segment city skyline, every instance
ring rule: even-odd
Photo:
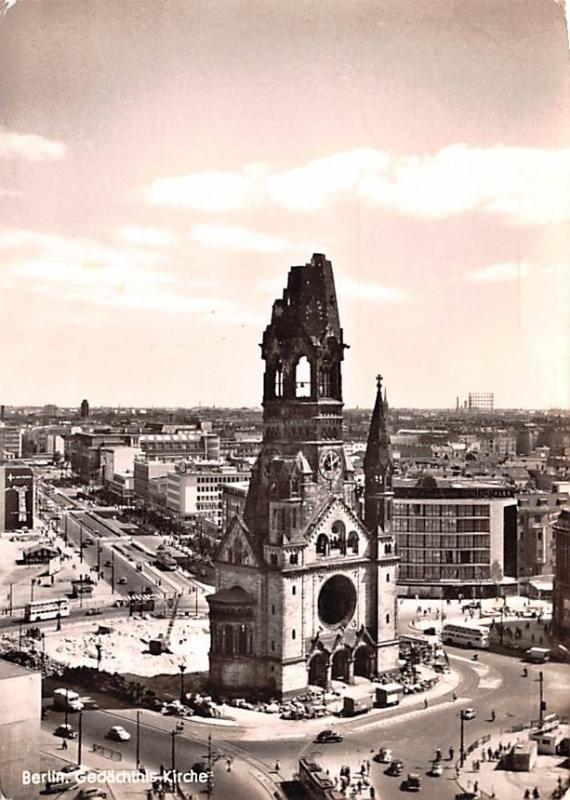
[[[450,408],[470,391],[494,391],[497,408],[570,408],[569,274],[567,269],[570,157],[564,111],[567,100],[567,39],[562,4],[548,0],[470,4],[441,0],[425,8],[413,2],[342,4],[295,3],[270,6],[254,2],[218,2],[191,6],[178,0],[91,3],[18,0],[0,18],[0,204],[0,323],[5,405],[78,405],[85,396],[92,405],[145,407],[260,406],[262,365],[257,346],[268,323],[267,302],[283,290],[290,265],[308,263],[313,252],[324,252],[333,263],[345,339],[344,394],[347,407],[372,407],[376,372],[384,374],[390,403],[399,408]]]

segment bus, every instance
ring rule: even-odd
[[[442,640],[444,644],[461,646],[469,648],[487,649],[489,646],[489,633],[487,628],[479,625],[458,622],[454,623],[444,624],[442,631]]]
[[[69,616],[70,612],[69,603],[66,598],[60,598],[58,599],[40,600],[31,602],[25,605],[24,617],[25,621],[30,622]]]

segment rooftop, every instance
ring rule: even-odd
[[[0,659],[0,680],[8,679],[17,677],[28,676],[39,673],[39,670],[31,670],[3,659]]]

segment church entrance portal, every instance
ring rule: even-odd
[[[348,651],[343,647],[335,652],[332,659],[332,666],[331,677],[335,680],[341,680],[347,682],[349,677],[348,670],[349,664]]]
[[[372,650],[367,646],[361,646],[355,651],[354,670],[355,675],[367,678],[371,677],[373,672],[372,661]]]
[[[327,658],[325,654],[321,652],[319,652],[313,655],[309,663],[309,676],[308,681],[309,685],[319,686],[324,689],[327,683]]]

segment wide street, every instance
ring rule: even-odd
[[[371,761],[370,779],[378,797],[389,800],[401,797],[400,782],[410,772],[418,772],[422,780],[421,794],[428,800],[452,800],[457,790],[454,766],[459,755],[460,709],[475,708],[476,718],[465,723],[465,746],[488,734],[499,734],[538,717],[539,703],[539,670],[544,674],[544,697],[549,710],[568,716],[570,706],[567,695],[568,666],[554,663],[530,667],[528,677],[522,677],[522,661],[497,654],[480,652],[478,661],[472,661],[466,651],[450,648],[451,665],[461,676],[456,690],[457,700],[453,700],[452,693],[433,699],[425,710],[421,694],[408,708],[373,713],[353,720],[297,722],[294,734],[290,725],[285,728],[275,716],[260,714],[255,738],[238,725],[224,726],[215,723],[186,721],[183,732],[175,737],[175,767],[187,770],[205,755],[208,732],[212,735],[213,749],[222,756],[215,766],[216,782],[215,797],[251,800],[271,796],[272,782],[291,779],[296,771],[299,757],[313,757],[335,777],[343,764],[349,765],[354,775],[365,758]],[[83,712],[83,753],[95,742],[123,753],[120,767],[131,767],[135,762],[136,712],[130,709]],[[178,720],[145,710],[141,715],[140,755],[142,763],[151,770],[172,766],[172,733]],[[384,775],[385,766],[372,762],[372,755],[381,746],[389,748],[406,764],[402,778],[395,778]],[[314,740],[317,730],[332,727],[342,733],[345,740],[337,744],[316,745]],[[104,740],[111,725],[123,725],[132,735],[131,742],[118,744]],[[427,777],[427,772],[437,747],[443,754],[444,775],[439,778]],[[43,730],[50,731],[64,718],[61,713],[49,711]],[[74,757],[77,743],[72,742],[67,757]],[[227,771],[227,756],[234,758],[231,773]],[[478,751],[467,757],[467,764],[480,755]],[[106,768],[118,767],[117,762],[107,761]],[[449,760],[449,747],[454,747],[454,760]],[[492,709],[497,719],[491,721]],[[77,725],[77,714],[72,720]]]

